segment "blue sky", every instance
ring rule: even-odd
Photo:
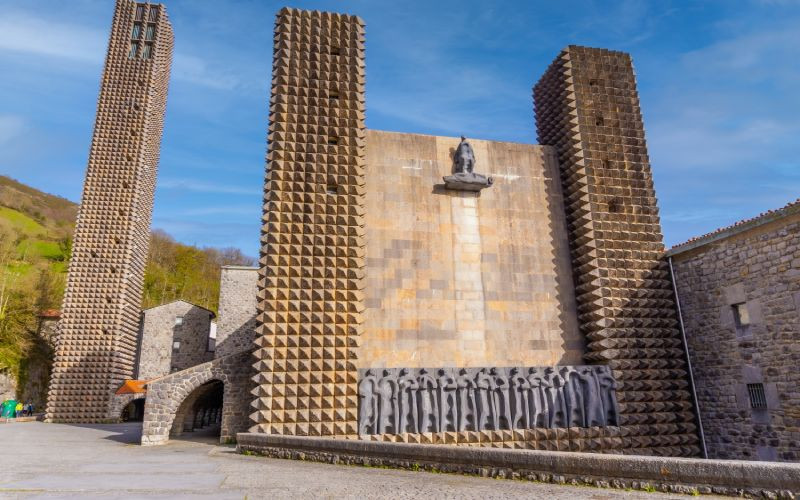
[[[356,13],[367,22],[367,127],[377,129],[536,143],[530,88],[561,48],[571,43],[629,51],[634,57],[653,171],[667,246],[788,202],[800,197],[800,0],[560,2],[544,1],[360,1],[293,1],[295,7]],[[257,256],[267,120],[274,13],[285,4],[266,1],[165,0],[177,37],[153,223],[187,244],[236,247]],[[112,0],[0,0],[0,172],[41,189],[79,201],[113,6]]]

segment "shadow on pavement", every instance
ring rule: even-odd
[[[103,438],[104,439],[127,444],[140,444],[142,431],[142,422],[135,422],[133,423],[105,424],[67,424],[68,426],[94,429],[111,433]]]

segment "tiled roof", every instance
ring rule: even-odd
[[[741,220],[731,225],[717,229],[709,233],[700,236],[694,237],[683,243],[673,246],[666,252],[667,256],[675,255],[683,252],[727,237],[787,216],[796,213],[800,213],[800,198],[777,209],[768,211],[751,218]]]
[[[47,310],[42,310],[39,315],[39,317],[44,318],[52,318],[56,319],[60,318],[61,315],[61,311],[56,309],[45,309]]]

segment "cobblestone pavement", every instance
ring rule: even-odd
[[[260,498],[471,498],[477,499],[500,498],[596,499],[637,498],[666,499],[676,495],[564,486],[420,472],[355,467],[263,458],[238,455],[232,447],[216,446],[210,437],[193,441],[172,441],[165,446],[143,447],[137,445],[141,430],[140,424],[92,425],[60,425],[35,422],[0,425],[0,498],[171,498],[255,499]]]

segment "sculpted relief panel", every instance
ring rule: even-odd
[[[616,384],[608,366],[563,366],[559,367],[463,368],[412,369],[406,368],[364,369],[359,371],[359,435],[462,431],[505,430],[539,428],[616,426],[618,411],[615,393]]]

